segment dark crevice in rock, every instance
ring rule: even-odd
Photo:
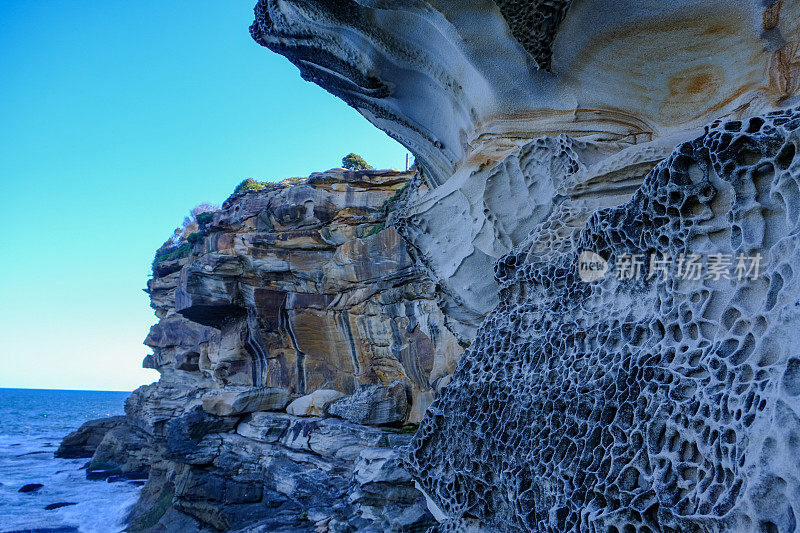
[[[550,70],[552,58],[552,44],[557,32],[570,4],[570,0],[495,0],[506,21],[513,36],[535,60],[540,69]]]
[[[306,394],[306,377],[305,360],[306,354],[301,350],[292,326],[292,319],[287,309],[283,306],[280,311],[280,328],[288,334],[292,346],[296,352],[297,389],[299,394]]]

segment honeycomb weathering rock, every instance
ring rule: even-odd
[[[490,315],[416,434],[407,463],[415,478],[451,521],[476,518],[490,530],[549,531],[794,531],[800,514],[800,352],[800,278],[796,275],[800,200],[800,109],[743,120],[713,123],[700,138],[678,145],[673,154],[653,169],[628,204],[595,212],[567,251],[543,261],[535,249],[537,232],[498,263],[495,274],[503,287],[499,305]],[[675,275],[619,280],[614,273],[628,254],[687,257],[691,254],[763,257],[756,279],[714,279],[707,271],[699,281]],[[577,259],[582,250],[593,251],[609,261],[609,274],[590,284],[579,280]]]
[[[466,342],[471,341],[486,313],[497,305],[499,287],[492,274],[494,263],[526,239],[532,230],[537,227],[539,253],[551,253],[578,232],[593,211],[626,202],[650,169],[669,153],[662,143],[654,142],[645,147],[577,140],[562,134],[555,138],[547,137],[528,142],[509,154],[503,162],[451,180],[429,194],[419,189],[401,212],[396,229],[412,244],[416,259],[440,280],[440,304],[450,320],[451,328]]]
[[[514,37],[534,58],[540,68],[549,69],[552,57],[552,43],[559,25],[563,19],[571,0],[540,0],[533,2],[522,0],[495,0],[501,11]]]

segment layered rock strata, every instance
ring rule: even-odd
[[[800,116],[795,109],[800,77],[800,3],[781,1],[675,1],[497,2],[259,0],[251,32],[257,42],[291,59],[304,77],[330,90],[415,153],[424,182],[411,193],[396,226],[437,285],[440,305],[460,342],[471,345],[417,432],[407,463],[445,531],[471,528],[500,531],[793,531],[797,524],[798,463],[795,454],[800,408],[794,391],[798,288],[794,284],[798,168],[795,162]],[[687,279],[676,268],[697,255],[712,276]],[[739,257],[763,260],[756,276],[736,277]],[[656,260],[672,259],[674,272],[645,279]],[[619,276],[632,256],[640,259],[643,278]],[[585,252],[601,273],[581,278],[580,263]],[[727,260],[734,263],[725,275],[718,267]]]
[[[424,500],[407,473],[399,466],[398,449],[409,443],[411,436],[397,429],[362,426],[336,418],[300,417],[278,412],[259,411],[237,416],[218,416],[205,412],[202,407],[202,393],[158,384],[136,392],[128,404],[128,420],[147,435],[146,452],[151,469],[140,499],[130,516],[130,531],[209,531],[228,530],[280,532],[425,531],[433,522]],[[114,460],[130,457],[130,451],[115,450]],[[164,418],[157,416],[167,405],[171,412]],[[101,457],[102,445],[95,458]]]
[[[363,383],[389,384],[399,380],[406,384],[414,407],[409,421],[418,421],[432,395],[432,384],[452,371],[462,349],[445,324],[435,300],[434,286],[409,255],[406,243],[385,220],[407,190],[411,174],[392,172],[354,172],[342,171],[314,174],[310,178],[245,193],[228,200],[205,228],[206,235],[185,265],[157,266],[157,275],[148,286],[160,319],[145,343],[155,349],[153,363],[166,376],[183,368],[181,378],[188,372],[211,387],[282,387],[297,396],[328,388],[350,395]]]
[[[436,301],[434,285],[412,259],[405,244],[388,221],[410,189],[411,173],[338,169],[235,194],[203,225],[192,249],[181,243],[157,256],[147,291],[159,320],[144,342],[154,350],[144,364],[161,372],[160,382],[138,389],[127,401],[125,422],[108,431],[89,462],[90,475],[127,476],[150,474],[141,498],[130,518],[133,531],[247,530],[280,531],[423,531],[434,522],[423,497],[398,462],[398,448],[411,442],[407,429],[420,420],[442,382],[453,371],[463,349],[449,329]]]

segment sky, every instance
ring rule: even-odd
[[[277,180],[340,166],[343,155],[356,151],[377,168],[404,167],[406,150],[367,122],[358,113],[317,86],[303,81],[293,64],[251,41],[248,30],[255,0],[48,0],[1,0],[0,9],[0,229],[4,243],[0,247],[0,387],[111,390],[130,390],[159,378],[156,371],[141,369],[141,360],[151,351],[141,343],[156,320],[144,291],[154,253],[193,206],[203,202],[222,203],[242,179]]]

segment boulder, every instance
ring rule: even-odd
[[[53,510],[69,506],[77,505],[77,503],[73,502],[61,502],[57,503],[49,504],[43,508],[45,509],[43,510]]]
[[[396,382],[392,385],[381,385],[367,384],[363,385],[352,395],[341,399],[331,404],[328,410],[328,414],[342,418],[357,424],[368,425],[385,425],[402,423],[408,415],[409,407],[405,385],[401,382]]]
[[[55,457],[64,459],[91,458],[107,433],[125,422],[125,416],[116,416],[114,417],[104,418],[90,421],[85,423],[77,430],[67,435],[63,440],[58,449],[55,453]]]
[[[324,416],[326,408],[332,403],[342,398],[344,394],[335,390],[321,389],[309,394],[298,398],[290,403],[286,409],[287,413],[292,415],[305,417]]]
[[[155,458],[146,435],[140,430],[128,424],[122,424],[107,433],[87,466],[87,479],[106,479],[110,481],[115,481],[147,478],[151,463]]]
[[[261,388],[251,388],[237,387],[223,389],[209,394],[203,397],[202,402],[203,410],[210,414],[221,416],[234,416],[259,411],[275,411],[284,410],[290,398],[288,389],[267,387]]]
[[[207,436],[230,431],[237,425],[238,417],[222,417],[210,414],[198,405],[194,408],[167,422],[166,426],[165,455],[169,458],[183,462],[200,464],[211,461],[216,451],[216,446],[203,439]]]

